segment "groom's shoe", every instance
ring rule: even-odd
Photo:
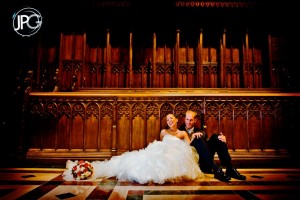
[[[246,180],[246,176],[242,175],[234,168],[229,168],[228,170],[227,168],[225,174],[230,177],[240,180]]]
[[[204,167],[201,168],[200,166],[201,171],[206,174],[213,174],[214,173],[212,168]]]
[[[229,182],[231,178],[229,176],[225,175],[225,174],[220,167],[219,170],[218,168],[215,172],[214,170],[214,178],[215,178],[221,181],[225,182]]]

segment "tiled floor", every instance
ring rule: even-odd
[[[0,199],[4,199],[11,200],[16,199],[25,200],[44,199],[48,200],[61,199],[66,199],[70,200],[79,199],[88,199],[92,200],[101,199],[119,199],[150,200],[173,199],[171,200],[182,199],[186,200],[195,199],[226,199],[230,200],[241,199],[274,199],[287,200],[300,198],[300,168],[243,168],[238,170],[243,174],[247,176],[247,181],[241,181],[233,179],[228,183],[221,182],[213,178],[213,174],[206,174],[204,179],[195,181],[172,184],[156,185],[158,184],[145,185],[112,179],[92,181],[64,181],[61,175],[64,169],[62,168],[2,168],[0,171]]]

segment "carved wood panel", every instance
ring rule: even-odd
[[[88,40],[91,35],[84,33],[74,34],[61,33],[60,42],[53,43],[52,45],[40,44],[37,60],[38,65],[36,87],[42,90],[49,90],[55,86],[55,69],[59,67],[59,78],[58,82],[61,91],[73,90],[80,88],[133,88],[199,88],[239,88],[286,87],[282,83],[287,81],[290,77],[288,66],[284,63],[281,48],[285,48],[282,38],[271,35],[251,34],[241,31],[228,34],[224,31],[223,35],[215,33],[211,35],[209,31],[203,32],[199,30],[200,36],[188,38],[186,44],[179,38],[180,31],[163,35],[148,32],[142,36],[137,33],[127,33],[111,34],[108,30],[106,34],[99,34],[99,38]],[[106,40],[106,44],[97,42]]]
[[[179,125],[183,124],[185,111],[189,109],[196,111],[201,119],[197,121],[198,127],[205,123],[207,134],[222,132],[227,138],[228,146],[232,151],[241,150],[250,151],[257,150],[262,152],[271,150],[272,152],[288,148],[287,141],[281,141],[281,131],[290,129],[289,120],[293,117],[288,111],[292,105],[283,98],[269,97],[221,97],[203,96],[193,97],[175,96],[149,97],[145,96],[119,97],[111,96],[95,97],[91,96],[85,97],[68,96],[60,97],[55,95],[51,97],[41,97],[31,99],[30,119],[27,124],[29,133],[27,140],[29,147],[29,155],[37,149],[43,154],[47,155],[46,151],[61,151],[71,156],[73,151],[84,152],[95,152],[98,156],[107,157],[115,154],[120,154],[126,151],[144,148],[151,142],[159,139],[160,130],[166,127],[166,115],[173,112],[179,119]]]

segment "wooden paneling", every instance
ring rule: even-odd
[[[28,130],[30,137],[26,138],[29,146],[27,153],[27,158],[55,158],[90,157],[105,158],[131,150],[141,149],[151,142],[159,139],[160,130],[167,126],[165,117],[169,112],[178,115],[180,125],[184,123],[184,115],[186,110],[191,109],[197,112],[205,124],[208,135],[215,133],[222,132],[227,138],[228,147],[238,156],[241,151],[248,154],[239,155],[243,157],[247,156],[254,158],[258,156],[281,156],[288,151],[287,141],[281,141],[282,135],[281,130],[290,130],[299,114],[299,93],[284,93],[272,90],[240,90],[176,89],[171,90],[165,89],[148,89],[132,90],[128,89],[118,90],[109,89],[105,90],[82,90],[78,92],[53,93],[31,92],[30,97],[30,117],[28,121]],[[288,112],[293,108],[296,112]],[[196,125],[201,125],[199,120]]]
[[[199,37],[189,37],[182,39],[180,29],[173,33],[168,32],[163,36],[154,32],[140,33],[133,32],[113,34],[108,29],[106,34],[99,34],[99,38],[92,40],[88,40],[90,34],[82,33],[75,33],[71,34],[61,33],[61,38],[57,46],[46,46],[41,43],[37,60],[38,64],[38,87],[45,91],[54,87],[55,63],[59,63],[59,85],[60,91],[73,91],[80,88],[198,88],[275,88],[287,87],[283,84],[288,78],[288,71],[281,48],[285,48],[284,41],[281,37],[274,35],[254,34],[241,31],[227,33],[225,29],[222,35],[199,31]],[[106,41],[106,45],[97,41]],[[184,44],[181,40],[188,40]],[[167,38],[167,42],[162,40]]]
[[[61,90],[67,90],[71,91],[76,87],[81,87],[84,83],[84,78],[85,74],[83,73],[85,66],[86,43],[86,33],[80,34],[65,34],[61,33],[60,38],[60,50],[59,65],[59,69],[61,76],[60,82]]]

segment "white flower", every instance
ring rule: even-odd
[[[83,161],[81,160],[76,162],[76,166],[75,164],[72,169],[72,174],[74,178],[74,179],[79,180],[85,180],[89,178],[93,173],[93,167],[90,162],[86,161]]]

